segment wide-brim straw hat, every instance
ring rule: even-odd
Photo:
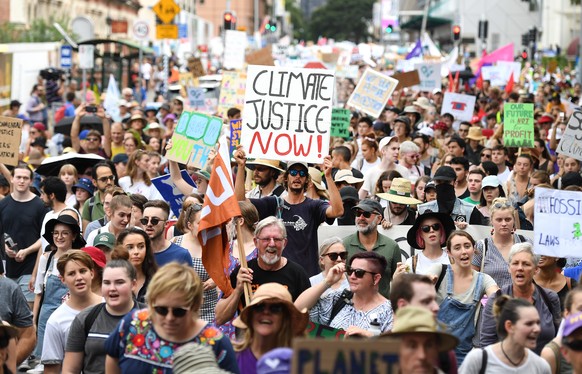
[[[249,169],[254,170],[255,165],[259,165],[266,166],[281,172],[285,172],[281,166],[281,162],[277,160],[260,159],[257,159],[253,160],[247,161],[246,165]]]
[[[413,248],[418,249],[425,249],[417,243],[416,234],[421,225],[426,219],[430,218],[434,218],[438,220],[441,224],[445,231],[444,240],[440,244],[442,248],[446,243],[447,238],[449,237],[450,233],[456,229],[454,222],[450,215],[444,213],[434,212],[427,212],[417,217],[413,225],[407,233],[407,241],[409,245]]]
[[[395,178],[392,182],[389,192],[385,193],[380,193],[376,195],[380,198],[392,202],[400,204],[413,205],[421,204],[421,201],[411,196],[411,182],[404,178]]]
[[[466,138],[471,140],[480,141],[486,138],[482,133],[482,128],[474,126],[473,126],[469,128],[469,132]]]
[[[322,183],[322,175],[321,171],[313,167],[309,167],[308,170],[312,182],[316,188],[317,189],[322,191],[326,190],[326,188]]]
[[[278,283],[266,283],[259,286],[252,297],[250,304],[245,307],[237,318],[233,322],[234,326],[245,330],[250,324],[251,313],[254,305],[260,304],[264,302],[277,303],[281,303],[287,308],[291,321],[291,326],[293,330],[293,334],[297,336],[303,334],[306,328],[309,318],[307,310],[299,311],[293,303],[291,295],[285,286]]]
[[[342,169],[337,171],[334,177],[334,182],[338,183],[339,182],[345,182],[349,184],[354,184],[363,182],[364,178],[356,178],[353,174],[351,170],[346,169]]]

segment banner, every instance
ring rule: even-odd
[[[154,185],[165,201],[169,203],[172,211],[177,218],[180,214],[184,198],[184,196],[176,186],[172,180],[169,173],[152,179],[151,180]],[[194,182],[186,170],[181,170],[181,174],[182,178],[190,185],[194,188],[196,186]]]
[[[364,73],[353,92],[348,100],[347,105],[353,107],[370,115],[375,118],[379,118],[392,93],[398,84],[397,80],[369,68]]]
[[[565,131],[558,145],[556,152],[576,159],[582,161],[582,112],[578,111],[574,111],[571,116]]]
[[[247,80],[241,137],[241,142],[249,158],[260,158],[291,161],[301,161],[310,163],[321,164],[328,153],[329,146],[331,115],[335,83],[334,74],[328,70],[318,69],[296,69],[249,65],[247,72]]]
[[[10,117],[4,117],[0,116],[0,136],[2,140],[0,143],[0,163],[17,167],[19,158],[19,148],[21,141],[22,126],[23,122],[21,119]]]
[[[331,137],[340,137],[348,139],[351,135],[349,132],[349,128],[351,116],[351,112],[347,109],[341,108],[332,108],[331,127]]]
[[[247,44],[247,36],[245,32],[233,30],[226,30],[225,35],[225,41],[223,65],[225,69],[230,69],[239,70],[244,68],[245,56],[245,51]]]
[[[205,168],[208,161],[208,157],[210,152],[216,145],[222,130],[222,120],[217,117],[212,117],[201,113],[193,112],[183,112],[175,129],[172,139],[172,147],[166,154],[166,158],[174,161],[201,169]]]
[[[441,89],[441,63],[416,63],[414,66],[417,71],[418,71],[420,82],[418,86],[418,90],[423,91],[429,91],[431,92],[435,89]]]
[[[534,104],[512,103],[505,103],[504,106],[503,138],[505,147],[515,147],[534,148]]]
[[[582,241],[582,192],[568,191],[540,188],[535,188],[534,236],[534,248],[536,253],[549,256],[561,258],[567,257],[580,258],[580,248]]]
[[[471,121],[473,116],[476,97],[471,95],[467,95],[449,92],[445,92],[441,112],[441,116],[445,113],[449,113],[454,116],[455,120],[464,121]]]
[[[246,73],[231,71],[224,71],[222,74],[222,79],[220,93],[217,110],[219,118],[227,119],[227,110],[233,107],[243,110],[244,105],[244,99],[246,84]]]
[[[242,125],[242,119],[232,119],[234,120],[230,120],[230,138],[229,136],[230,144],[230,150],[229,155],[232,155],[234,151],[238,146],[240,144],[240,140]]]

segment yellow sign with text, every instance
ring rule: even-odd
[[[178,27],[177,25],[167,24],[169,25],[163,24],[165,25],[156,25],[156,39],[177,39],[178,37]]]

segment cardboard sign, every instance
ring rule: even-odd
[[[235,107],[242,110],[244,106],[244,98],[246,86],[246,73],[230,71],[223,71],[222,78],[221,87],[217,110],[219,117],[226,119],[228,109]]]
[[[364,73],[352,94],[348,100],[347,105],[353,107],[370,115],[375,118],[379,117],[392,93],[398,84],[398,80],[384,75],[378,72],[368,68]]]
[[[204,107],[205,94],[205,90],[204,88],[194,87],[188,87],[187,89],[187,93],[189,101],[190,106],[194,109],[197,110],[203,107]]]
[[[557,190],[542,188],[535,188],[534,236],[534,248],[536,253],[560,258],[569,257],[577,258],[580,257],[580,246],[582,242],[582,192]]]
[[[334,74],[330,70],[316,69],[296,69],[249,65],[247,72],[247,78],[241,142],[250,158],[261,158],[292,161],[299,161],[320,164],[328,153],[329,146],[331,115],[335,84]]]
[[[296,374],[346,373],[371,374],[376,373],[398,373],[398,355],[400,344],[400,339],[386,338],[357,339],[338,341],[327,341],[323,342],[319,339],[293,339],[293,353],[291,373]]]
[[[521,147],[530,148],[534,147],[534,104],[512,103],[504,103],[504,116],[503,133],[504,145],[507,147]]]
[[[247,44],[247,37],[245,32],[233,30],[226,30],[225,37],[225,43],[223,65],[225,69],[232,69],[236,70],[243,69],[245,60],[245,51]]]
[[[206,73],[200,58],[192,57],[188,59],[188,67],[194,78],[197,78],[206,75]]]
[[[10,117],[4,117],[0,116],[0,163],[8,165],[15,166],[18,164],[19,156],[19,148],[21,141],[22,126],[23,122],[21,119]]]
[[[343,339],[347,331],[341,329],[337,329],[329,326],[319,324],[309,321],[306,330],[307,336],[311,338],[320,338],[338,340]]]
[[[234,120],[230,120],[230,155],[232,155],[234,151],[238,146],[240,144],[240,140],[242,125],[242,119],[232,119]]]
[[[171,179],[170,174],[166,174],[152,179],[151,181],[159,192],[163,197],[166,202],[169,202],[172,211],[177,218],[180,214],[184,198],[184,196],[176,186]],[[181,173],[182,178],[190,185],[195,189],[196,185],[186,170],[182,170]]]
[[[435,89],[440,89],[442,84],[441,81],[441,63],[415,63],[415,68],[418,73],[420,79],[420,83],[417,88],[421,91],[431,91],[431,92]]]
[[[570,117],[569,121],[556,150],[557,153],[569,156],[582,161],[582,111],[574,111]]]
[[[503,66],[484,66],[480,69],[484,80],[489,80],[492,86],[503,86],[507,83],[506,70]]]
[[[332,108],[331,127],[331,137],[340,137],[348,139],[351,135],[349,132],[349,128],[351,116],[351,113],[349,109],[339,108]]]
[[[250,65],[256,65],[275,66],[271,51],[271,47],[270,45],[266,47],[254,52],[250,53],[246,55],[246,62]]]
[[[212,117],[201,113],[193,112],[183,112],[176,126],[172,139],[172,148],[167,152],[166,157],[171,160],[201,169],[205,168],[208,162],[208,157],[210,152],[217,143],[222,129],[222,120],[217,117]]]
[[[441,116],[445,113],[451,113],[456,120],[463,121],[468,121],[472,120],[476,98],[476,97],[471,95],[467,95],[449,92],[445,92],[441,112]]]
[[[411,70],[413,71],[396,73],[391,77],[398,81],[398,86],[397,84],[396,89],[401,89],[407,87],[415,86],[421,83],[419,74],[417,70]]]

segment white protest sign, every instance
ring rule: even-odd
[[[296,69],[254,65],[249,65],[247,72],[247,78],[241,135],[241,142],[249,157],[291,161],[299,161],[320,164],[328,153],[329,146],[332,106],[335,84],[334,72],[323,69]]]
[[[94,45],[79,45],[78,53],[79,65],[79,69],[93,69],[94,65],[94,49],[95,49]]]
[[[582,243],[582,192],[557,190],[542,188],[535,188],[535,194],[534,235],[534,249],[536,253],[559,258],[569,257],[580,258],[580,247]]]
[[[435,89],[441,89],[441,63],[417,63],[413,66],[419,72],[420,84],[414,88],[416,88],[421,91],[432,91]]]
[[[399,71],[406,72],[411,71],[415,69],[415,63],[418,61],[412,60],[406,60],[402,59],[397,61],[396,66],[396,70]]]
[[[454,116],[456,120],[463,121],[469,121],[472,119],[473,115],[476,98],[475,96],[469,95],[460,94],[449,92],[445,92],[441,112],[441,116],[445,113],[450,113]]]
[[[480,69],[484,80],[489,80],[492,86],[504,86],[507,82],[506,72],[506,68],[502,66],[484,66]]]
[[[198,109],[204,106],[205,93],[205,89],[204,88],[192,87],[187,87],[187,92],[190,106],[193,108],[197,108]]]
[[[244,67],[245,57],[245,51],[247,43],[247,37],[245,32],[233,30],[226,30],[225,39],[224,57],[223,64],[224,68],[229,69],[239,70]]]
[[[506,76],[505,77],[505,83],[503,84],[506,84],[512,72],[513,72],[514,83],[515,82],[516,84],[519,80],[521,73],[521,63],[519,62],[505,61],[498,61],[497,66],[501,67],[506,70],[505,71]]]
[[[392,93],[398,84],[398,80],[368,68],[364,73],[353,92],[348,100],[347,105],[353,107],[370,115],[375,118],[379,118],[384,108]]]
[[[559,143],[556,152],[560,154],[566,155],[582,161],[582,111],[574,111],[571,116],[565,131]]]

